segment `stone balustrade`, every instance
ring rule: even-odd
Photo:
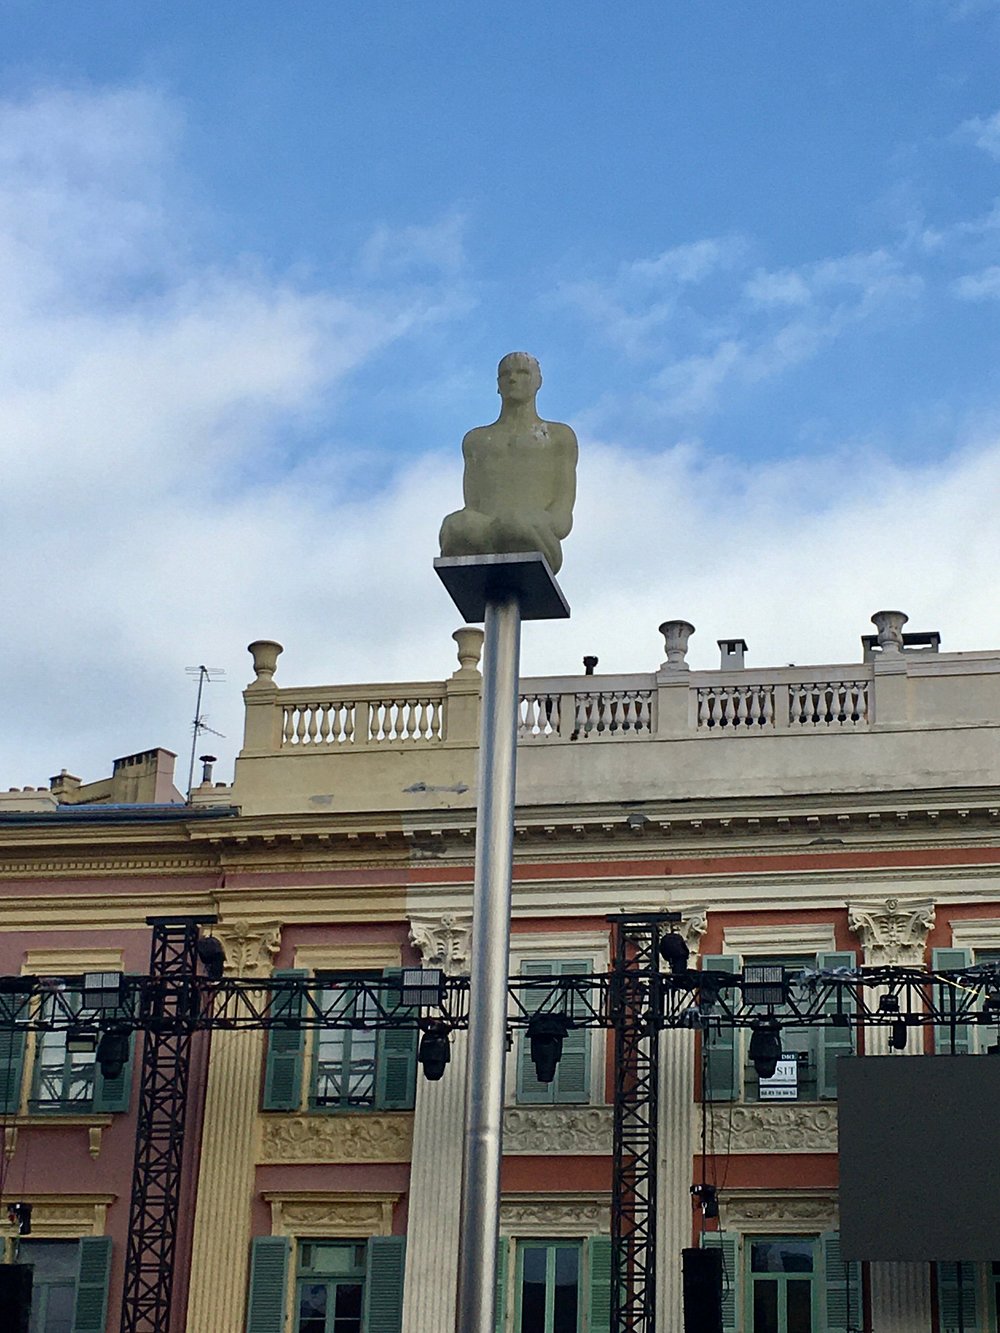
[[[846,665],[743,667],[745,642],[724,640],[721,670],[691,670],[685,659],[692,628],[687,621],[663,622],[666,659],[655,670],[618,676],[589,673],[521,679],[517,734],[524,762],[519,768],[519,799],[559,803],[612,779],[628,791],[630,801],[675,794],[763,794],[780,791],[790,770],[813,775],[818,790],[852,790],[859,785],[904,787],[913,756],[907,733],[926,732],[922,745],[943,784],[971,761],[986,778],[992,771],[990,741],[1000,715],[1000,652],[938,653],[936,635],[902,633],[902,612],[873,616],[880,634],[863,638],[864,660]],[[455,632],[459,668],[444,681],[283,688],[274,680],[281,646],[265,639],[252,645],[256,678],[247,689],[245,734],[232,795],[246,812],[274,801],[281,790],[289,809],[429,808],[434,805],[461,805],[475,785],[480,716],[482,630],[468,625]],[[660,743],[685,745],[666,765]],[[813,749],[832,736],[853,737],[847,744]],[[583,745],[594,757],[582,765],[570,758]]]

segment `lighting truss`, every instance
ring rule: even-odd
[[[612,971],[604,975],[509,978],[509,1029],[522,1032],[537,1013],[563,1016],[570,1028],[609,1029],[614,1036],[614,1090],[612,1208],[612,1328],[615,1333],[655,1333],[656,1182],[659,1033],[667,1029],[749,1028],[771,1014],[783,1028],[932,1026],[955,1038],[959,1026],[979,1022],[1000,1025],[1000,963],[947,971],[895,967],[786,971],[783,978],[694,970],[678,973],[660,970],[658,942],[672,919],[668,913],[616,918]],[[99,1034],[109,1030],[144,1034],[121,1333],[169,1333],[191,1041],[196,1033],[218,1030],[354,1030],[363,1012],[365,1028],[422,1030],[433,1020],[450,1033],[468,1028],[469,980],[413,970],[405,985],[395,978],[211,979],[197,975],[198,918],[154,918],[149,975],[70,979],[27,976],[0,977],[0,1028]]]

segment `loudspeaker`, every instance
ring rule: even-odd
[[[723,1333],[722,1310],[723,1267],[721,1249],[697,1249],[691,1248],[682,1250],[684,1333]]]
[[[28,1333],[31,1304],[33,1270],[30,1265],[16,1264],[0,1264],[0,1312],[4,1317],[1,1326],[5,1333]]]

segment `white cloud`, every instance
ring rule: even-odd
[[[964,275],[952,284],[952,292],[962,299],[975,301],[1000,299],[1000,266],[992,265],[977,273]]]
[[[243,725],[239,689],[251,674],[244,645],[256,637],[276,637],[287,645],[277,676],[283,685],[443,677],[453,669],[456,614],[430,568],[441,517],[461,502],[458,445],[395,465],[351,445],[293,454],[286,441],[321,420],[338,429],[330,396],[350,394],[350,372],[398,338],[455,308],[451,282],[334,292],[197,259],[192,234],[170,203],[185,188],[175,155],[180,129],[168,103],[138,92],[44,97],[0,113],[0,291],[16,294],[0,353],[0,525],[4,540],[5,716],[0,744],[0,786],[41,782],[64,765],[89,780],[107,773],[113,757],[160,743],[186,753],[195,693],[183,669],[202,661],[227,668],[228,681],[209,688],[203,711],[226,740],[210,739],[226,777]],[[524,672],[570,672],[592,651],[607,671],[646,670],[663,658],[656,625],[677,615],[694,621],[693,663],[712,665],[718,636],[744,634],[754,664],[855,659],[872,610],[901,604],[916,628],[942,629],[946,649],[1000,644],[994,500],[1000,489],[1000,441],[987,432],[951,463],[916,471],[890,466],[860,447],[766,465],[713,456],[693,443],[644,454],[615,439],[582,439],[577,527],[567,542],[563,582],[575,612],[570,622],[525,627]],[[813,304],[792,303],[759,325],[720,336],[663,390],[709,403],[728,377],[754,378],[813,353],[828,320],[862,318],[907,275],[871,256],[796,271]],[[694,249],[663,264],[671,290],[717,271],[718,253]],[[378,238],[372,255],[401,252]]]
[[[395,278],[417,271],[428,271],[435,274],[456,275],[466,268],[465,234],[467,219],[464,214],[455,213],[435,223],[425,226],[412,225],[396,229],[380,223],[363,246],[361,258],[363,270],[372,277]]]
[[[992,115],[987,117],[973,117],[963,123],[961,127],[961,133],[972,139],[976,146],[1000,161],[1000,110]]]

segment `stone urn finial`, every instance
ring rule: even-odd
[[[457,645],[457,654],[460,666],[454,675],[479,675],[479,664],[483,650],[484,631],[476,626],[465,625],[456,630],[452,636]]]
[[[255,674],[256,678],[251,687],[268,687],[273,686],[278,657],[283,651],[283,646],[276,641],[258,640],[248,645],[248,651],[252,655]]]
[[[660,624],[659,629],[664,638],[666,660],[660,668],[667,671],[688,671],[689,667],[685,659],[690,637],[695,631],[695,626],[684,620],[670,620]]]
[[[908,616],[904,612],[889,610],[883,610],[875,613],[870,617],[878,632],[878,644],[884,654],[900,654],[903,650],[903,627],[908,621]]]

